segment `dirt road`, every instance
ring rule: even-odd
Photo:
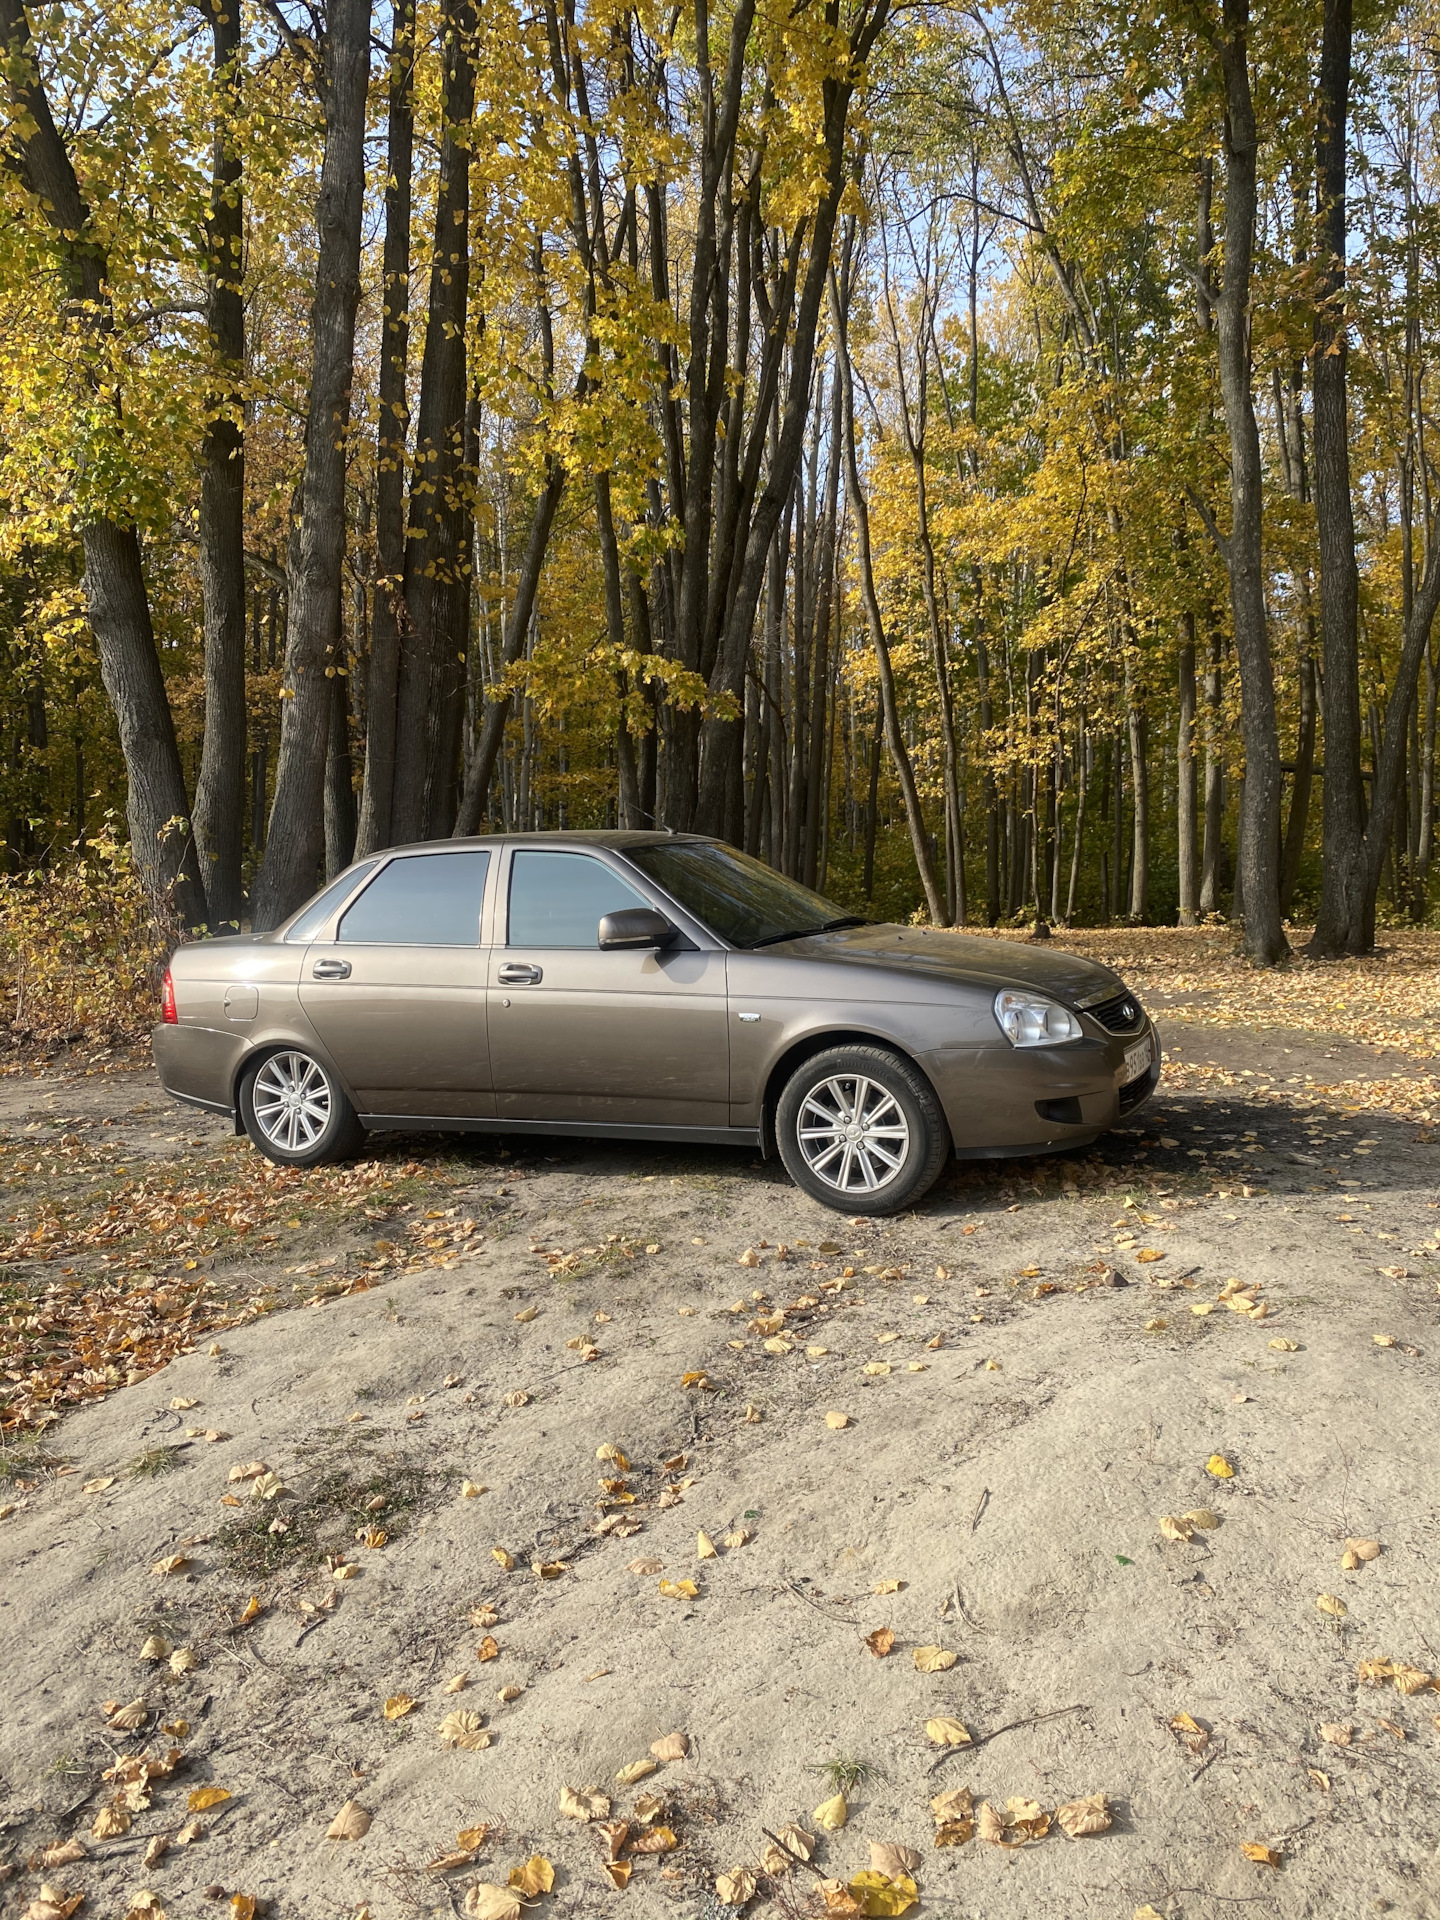
[[[542,1854],[554,1863],[556,1912],[718,1915],[715,1874],[756,1865],[789,1821],[818,1836],[814,1862],[757,1890],[789,1915],[868,1866],[870,1842],[916,1848],[920,1908],[999,1920],[1060,1916],[1440,1915],[1440,1691],[1440,1490],[1440,1172],[1432,1133],[1373,1104],[1373,1083],[1428,1067],[1324,1034],[1209,1026],[1195,1004],[1154,994],[1170,1054],[1166,1085],[1142,1125],[1079,1158],[958,1168],[917,1215],[882,1223],[828,1215],[745,1155],[530,1143],[379,1141],[375,1170],[265,1186],[250,1150],[128,1073],[0,1081],[15,1319],[52,1288],[11,1384],[42,1423],[5,1452],[0,1551],[6,1710],[0,1721],[0,1903],[37,1914],[42,1880],[97,1915],[233,1913],[386,1919],[465,1910],[466,1890]],[[135,1309],[118,1308],[88,1378],[69,1362],[63,1298],[89,1300],[105,1274]],[[931,1798],[964,1787],[998,1813],[975,1837],[936,1848]],[[1100,1793],[1110,1828],[1072,1840],[1045,1814]],[[626,1842],[564,1813],[564,1789],[598,1791]],[[689,1751],[625,1785],[616,1777],[679,1731]],[[324,1837],[346,1801],[371,1817],[361,1839]],[[812,1814],[848,1784],[848,1825],[826,1832]],[[170,1347],[156,1344],[167,1300],[190,1313]],[[633,1863],[625,1891],[600,1864],[608,1844]],[[165,1367],[101,1393],[163,1352],[188,1345]],[[84,1855],[44,1867],[40,1850],[75,1839]]]

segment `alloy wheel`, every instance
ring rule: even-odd
[[[286,1152],[304,1152],[315,1146],[331,1120],[332,1098],[329,1081],[317,1063],[299,1052],[282,1052],[267,1059],[256,1074],[251,1095],[254,1114],[259,1128],[273,1145]]]
[[[843,1074],[820,1081],[806,1093],[798,1118],[797,1136],[808,1170],[827,1185],[841,1193],[867,1194],[878,1191],[895,1179],[906,1163],[910,1145],[910,1129],[903,1110],[893,1094],[879,1082],[862,1075]]]

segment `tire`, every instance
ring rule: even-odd
[[[294,1046],[271,1053],[246,1072],[240,1087],[241,1118],[251,1142],[271,1161],[285,1166],[310,1167],[352,1156],[365,1137],[354,1108],[331,1071],[305,1050]]]
[[[929,1190],[945,1165],[952,1145],[944,1115],[927,1080],[909,1061],[878,1046],[852,1045],[833,1048],[809,1058],[787,1081],[776,1108],[776,1133],[781,1158],[794,1183],[818,1202],[839,1212],[890,1215],[911,1206]],[[852,1145],[841,1131],[841,1121],[853,1112],[857,1087],[861,1088],[861,1110],[869,1131]]]

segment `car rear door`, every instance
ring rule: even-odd
[[[496,1113],[486,1036],[487,949],[481,945],[482,911],[491,860],[490,849],[459,849],[393,857],[343,913],[332,941],[312,943],[306,951],[299,992],[303,1011],[353,1091],[363,1114],[487,1118]]]
[[[633,1125],[725,1127],[729,1119],[729,1061],[724,953],[679,945],[663,951],[600,951],[597,922],[606,913],[654,904],[614,866],[592,853],[520,847],[511,850],[504,889],[505,935],[492,949],[489,1030],[497,1114],[502,1118]]]

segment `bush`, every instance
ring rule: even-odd
[[[19,877],[0,877],[0,983],[12,1045],[123,1044],[142,1041],[156,1017],[159,980],[171,945],[131,862],[129,847],[109,835],[73,849],[68,865]]]

